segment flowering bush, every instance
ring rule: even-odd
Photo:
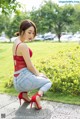
[[[74,48],[67,50],[59,51],[54,57],[54,55],[46,59],[40,59],[38,62],[37,64],[37,62],[35,63],[37,68],[40,70],[38,71],[45,73],[50,80],[51,80],[53,84],[51,90],[54,92],[67,93],[71,94],[78,95],[80,94],[80,46],[76,46],[76,48]]]

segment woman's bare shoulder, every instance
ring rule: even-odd
[[[19,50],[24,51],[24,50],[28,50],[28,47],[26,43],[21,43],[19,46]]]
[[[23,43],[20,43],[19,48],[22,49],[26,49],[24,48],[28,49],[28,48],[27,44]]]

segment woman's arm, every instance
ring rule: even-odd
[[[27,66],[28,71],[29,70],[34,74],[38,76],[40,75],[40,74],[34,66],[32,62],[31,61],[29,53],[29,50],[26,44],[22,43],[19,45],[19,50],[21,53],[24,59]]]

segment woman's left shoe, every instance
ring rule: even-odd
[[[23,93],[26,93],[27,95],[27,92],[22,92],[20,93],[19,93],[18,97],[20,101],[20,106],[21,104],[21,99],[22,99],[26,102],[30,103],[32,101],[30,101],[23,97]]]
[[[33,95],[31,99],[31,109],[32,107],[33,102],[36,104],[37,108],[34,108],[38,110],[42,109],[42,107],[38,104],[37,97],[37,96],[42,97],[41,95],[37,93],[38,94]]]

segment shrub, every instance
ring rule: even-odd
[[[51,90],[54,92],[67,93],[75,95],[79,95],[80,93],[80,46],[76,46],[76,48],[74,48],[67,50],[59,51],[56,55],[55,57],[54,55],[46,59],[42,59],[37,62],[39,63],[35,63],[37,68],[42,72],[45,73],[52,82],[53,84]]]
[[[63,49],[58,51],[57,54],[54,55],[54,54],[44,59],[45,58],[38,59],[40,60],[36,61],[35,62],[36,69],[37,67],[39,71],[45,73],[50,80],[52,81],[52,84],[51,91],[56,92],[75,95],[80,95],[80,45],[78,45],[76,46],[71,48],[67,50],[68,49]],[[13,82],[10,77],[9,83],[8,81],[5,85],[5,87],[11,88],[13,86]]]

